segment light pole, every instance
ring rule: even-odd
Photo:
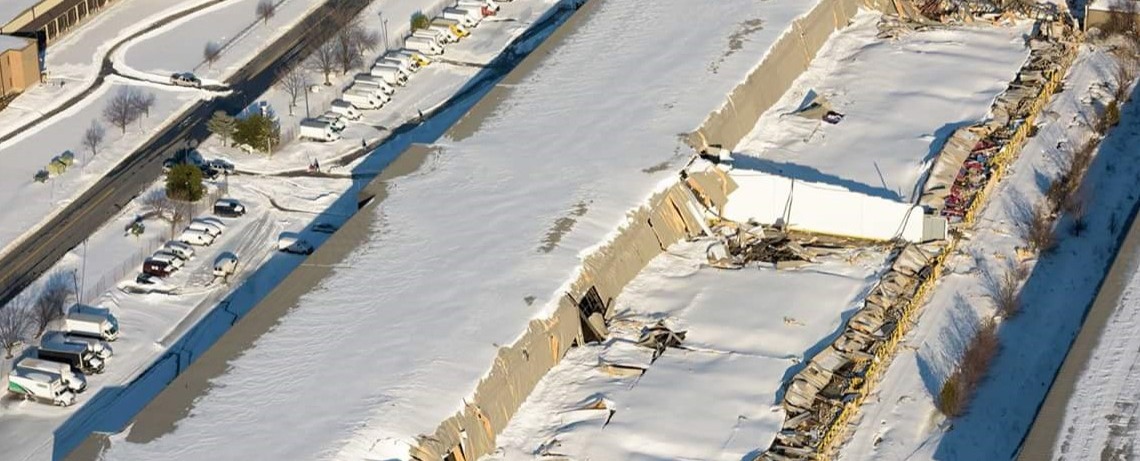
[[[310,118],[309,97],[310,88],[310,84],[308,80],[306,75],[304,78],[305,109],[306,107],[306,118]]]

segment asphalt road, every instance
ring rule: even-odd
[[[328,0],[237,72],[227,82],[233,92],[228,96],[200,102],[188,110],[175,122],[153,136],[139,149],[130,155],[32,236],[21,242],[0,259],[0,305],[6,303],[50,268],[65,254],[101,227],[125,205],[161,175],[161,162],[192,141],[201,142],[209,135],[204,124],[215,110],[236,113],[274,84],[274,75],[277,69],[299,64],[313,47],[327,41],[344,24],[344,19],[356,16],[367,4],[367,0]]]

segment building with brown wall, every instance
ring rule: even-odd
[[[0,35],[0,100],[20,92],[39,81],[41,73],[40,68],[37,41],[33,39]]]

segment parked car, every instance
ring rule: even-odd
[[[206,162],[206,166],[219,172],[231,175],[235,173],[236,169],[234,165],[226,160],[220,159],[212,159]]]
[[[214,214],[225,217],[240,217],[246,213],[246,209],[243,204],[236,200],[231,198],[221,198],[216,201],[214,205]]]
[[[216,238],[218,236],[222,234],[222,229],[215,224],[196,219],[190,222],[187,228],[187,230],[197,231],[206,233]]]
[[[136,276],[135,283],[142,285],[152,285],[156,284],[158,280],[155,276],[145,273],[141,273]]]
[[[221,277],[225,277],[236,272],[238,261],[237,255],[227,252],[222,254],[215,260],[213,272],[215,276]]]
[[[335,233],[339,228],[335,225],[330,223],[323,222],[314,224],[312,229],[317,232],[330,234]]]
[[[182,258],[172,253],[160,250],[150,256],[149,260],[154,261],[166,262],[172,269],[170,272],[176,271],[182,268],[185,262]]]
[[[167,241],[162,248],[162,249],[180,256],[184,260],[189,260],[194,256],[195,252],[193,247],[184,243],[175,241]]]
[[[208,233],[189,229],[188,229],[181,234],[179,236],[176,240],[194,246],[210,246],[214,241],[216,237]]]
[[[188,72],[176,73],[171,75],[171,83],[178,86],[201,88],[202,84],[201,80],[193,74]]]
[[[277,245],[279,251],[296,254],[302,254],[306,255],[311,254],[314,250],[313,246],[305,240],[293,235],[283,235],[279,237]]]
[[[176,268],[168,261],[159,259],[147,258],[143,263],[142,268],[142,272],[155,277],[164,278],[176,271]]]

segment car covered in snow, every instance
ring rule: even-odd
[[[173,85],[186,87],[201,88],[202,84],[201,80],[191,73],[187,72],[179,73],[172,74],[170,80]]]
[[[294,234],[287,233],[280,236],[277,243],[278,250],[283,252],[297,254],[302,254],[306,255],[311,254],[314,250],[313,246],[307,241],[298,237]]]

